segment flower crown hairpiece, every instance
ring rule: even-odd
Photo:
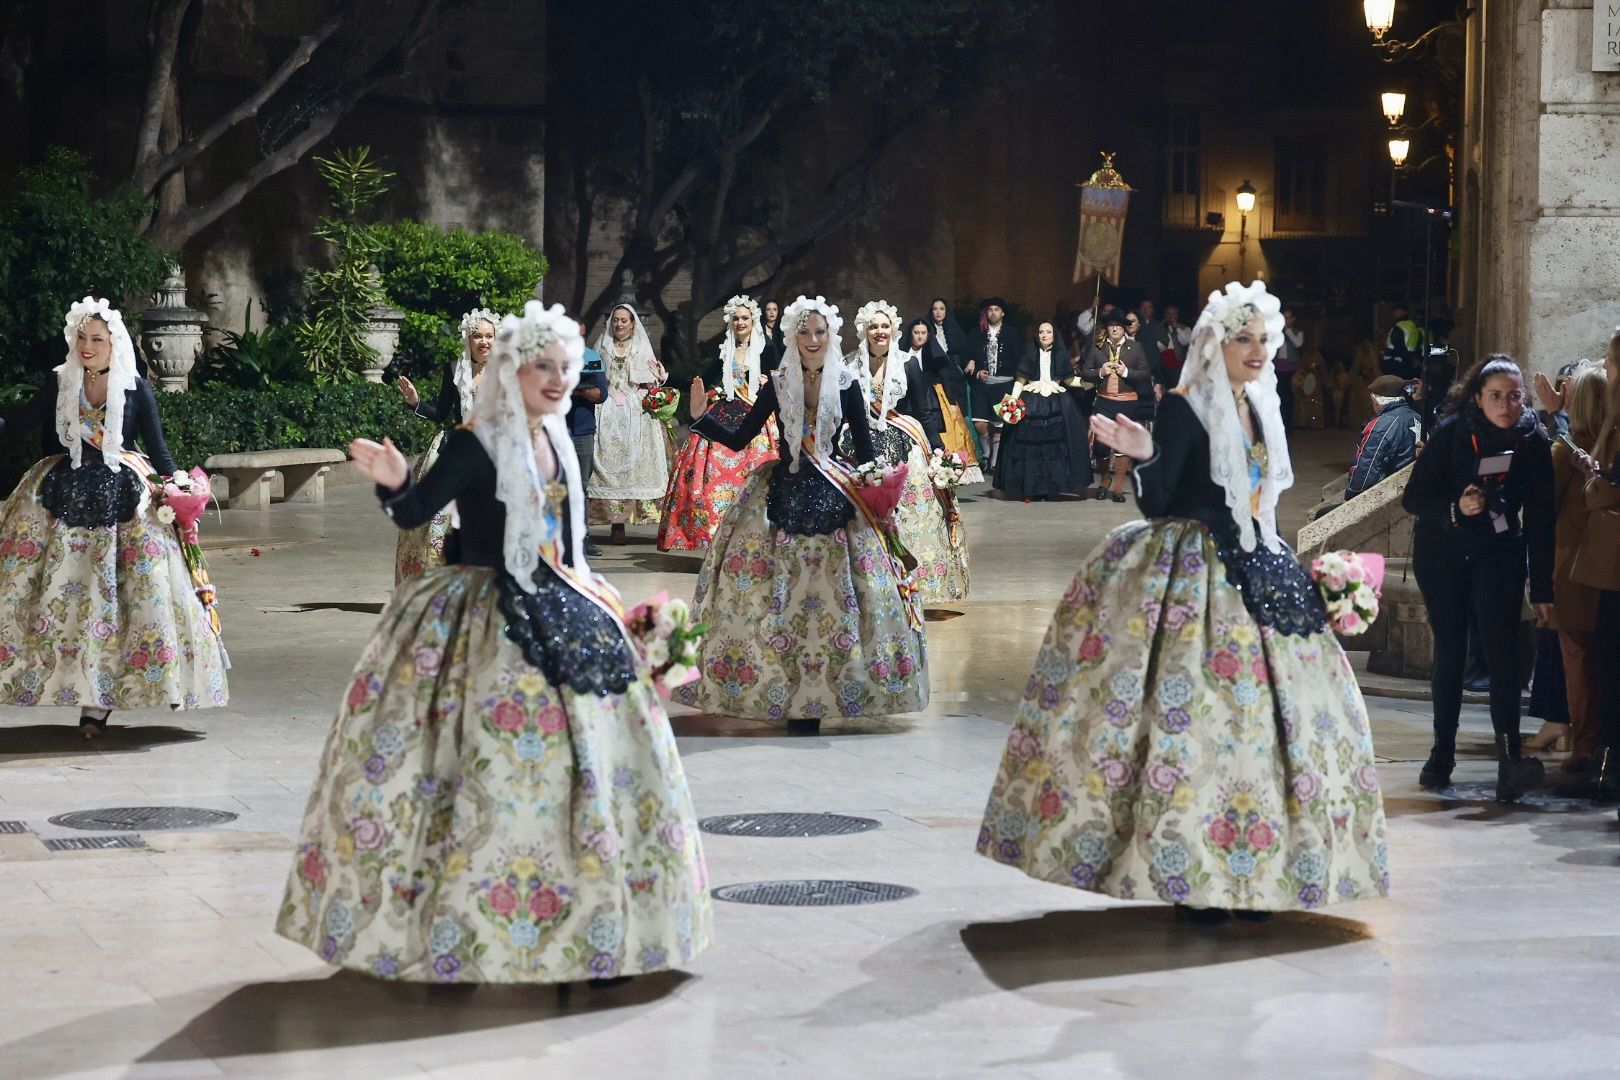
[[[745,308],[751,312],[753,320],[756,325],[760,322],[762,317],[758,303],[750,297],[746,295],[739,294],[727,300],[723,309],[723,316],[728,322],[739,308]]]
[[[488,322],[493,326],[498,326],[502,318],[492,311],[480,308],[476,308],[467,312],[462,318],[459,325],[459,334],[464,339],[468,338],[476,329],[480,322]]]
[[[797,329],[809,314],[820,313],[827,320],[829,336],[836,340],[842,330],[843,320],[838,308],[827,301],[824,296],[818,295],[813,298],[801,295],[782,312],[781,322],[785,325],[790,325]]]
[[[576,367],[582,363],[584,343],[577,322],[568,315],[561,303],[546,307],[538,301],[526,301],[522,316],[508,316],[500,321],[497,333],[497,344],[500,351],[510,355],[519,365],[537,356],[554,342],[563,344],[569,366]]]
[[[888,315],[893,330],[898,321],[898,311],[893,305],[884,300],[873,300],[862,306],[858,311],[855,317],[855,329],[857,334],[864,338],[866,331],[874,317],[879,314]]]
[[[1257,280],[1247,287],[1235,282],[1229,283],[1223,290],[1212,292],[1195,328],[1205,325],[1216,330],[1223,343],[1231,340],[1258,316],[1266,325],[1268,352],[1274,356],[1281,344],[1284,321],[1282,317],[1280,300],[1269,292],[1264,282]]]
[[[87,296],[71,306],[67,314],[64,329],[64,338],[70,346],[74,343],[76,334],[85,321],[93,317],[99,317],[106,323],[110,331],[123,329],[127,333],[120,311],[113,307],[107,299]]]

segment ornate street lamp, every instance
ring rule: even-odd
[[[1405,138],[1391,138],[1388,142],[1388,149],[1391,160],[1396,169],[1402,168],[1407,160],[1410,150],[1410,140]]]
[[[1364,0],[1363,5],[1365,22],[1376,40],[1381,43],[1393,25],[1395,0]]]
[[[1239,187],[1236,192],[1236,200],[1238,208],[1241,214],[1246,215],[1254,210],[1256,202],[1257,191],[1247,179]]]
[[[1406,102],[1406,93],[1396,91],[1389,91],[1381,94],[1381,100],[1383,112],[1391,127],[1398,125],[1404,114]]]

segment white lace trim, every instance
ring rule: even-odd
[[[459,329],[463,343],[463,349],[452,370],[452,381],[458,392],[462,418],[470,416],[474,400],[474,379],[471,355],[471,338],[479,323],[488,321],[493,327],[498,327],[501,321],[500,316],[490,310],[478,308],[465,313],[459,325]]]
[[[82,442],[84,433],[81,429],[80,403],[85,371],[76,354],[76,335],[82,323],[91,316],[99,316],[107,323],[111,344],[107,385],[105,424],[101,453],[104,464],[114,469],[119,467],[124,449],[122,443],[126,397],[135,388],[138,379],[133,342],[120,313],[108,300],[87,296],[70,307],[65,320],[64,337],[69,350],[63,364],[55,368],[58,384],[55,417],[56,431],[74,469],[82,465]]]
[[[1223,489],[1227,506],[1245,551],[1253,551],[1257,543],[1251,506],[1248,453],[1222,351],[1222,344],[1258,314],[1265,323],[1268,363],[1259,378],[1247,386],[1246,397],[1258,419],[1266,447],[1268,466],[1261,483],[1259,506],[1260,542],[1273,552],[1282,548],[1276,528],[1276,508],[1280,496],[1294,481],[1280,409],[1276,374],[1271,362],[1283,342],[1283,321],[1279,300],[1270,294],[1261,280],[1246,287],[1234,282],[1213,293],[1196,323],[1177,387],[1207,432],[1210,444],[1211,479]]]
[[[738,295],[727,301],[723,314],[727,329],[719,350],[722,369],[722,393],[728,399],[735,399],[741,374],[745,374],[748,391],[751,395],[758,386],[761,372],[763,351],[768,334],[762,327],[762,316],[757,302],[745,295]],[[752,327],[744,360],[745,373],[739,373],[737,369],[735,332],[731,319],[738,308],[747,308],[752,314]]]
[[[906,391],[905,364],[909,354],[898,353],[891,343],[891,350],[884,363],[879,413],[875,424],[880,431],[888,427],[888,413],[895,409]],[[873,401],[873,380],[869,347],[863,336],[858,349],[858,353],[851,369],[861,387],[865,401]]]
[[[617,304],[609,310],[606,324],[597,345],[597,352],[605,359],[623,356],[629,362],[630,382],[638,386],[660,381],[655,370],[656,356],[640,316],[632,306],[625,304]],[[616,349],[617,343],[612,336],[611,325],[613,313],[621,308],[632,316],[632,334],[629,340],[627,352],[622,354]]]

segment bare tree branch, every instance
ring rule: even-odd
[[[157,0],[151,14],[148,37],[150,57],[147,91],[137,130],[134,165],[137,171],[159,152],[159,140],[165,108],[169,98],[182,25],[190,0]]]
[[[139,190],[150,192],[167,176],[180,169],[211,147],[213,143],[235,126],[256,116],[263,107],[312,57],[317,50],[339,30],[347,16],[346,12],[331,17],[309,34],[305,35],[278,68],[251,94],[193,138],[184,142],[172,152],[158,158],[155,153],[137,165],[132,181]]]
[[[779,95],[759,111],[751,122],[721,150],[719,172],[705,240],[706,245],[711,249],[718,243],[719,235],[725,216],[725,209],[736,173],[738,160],[744,150],[760,137],[775,117],[787,103],[787,95]]]

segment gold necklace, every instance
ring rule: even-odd
[[[86,381],[89,386],[95,386],[101,376],[105,375],[110,369],[110,367],[99,369],[84,368]]]

